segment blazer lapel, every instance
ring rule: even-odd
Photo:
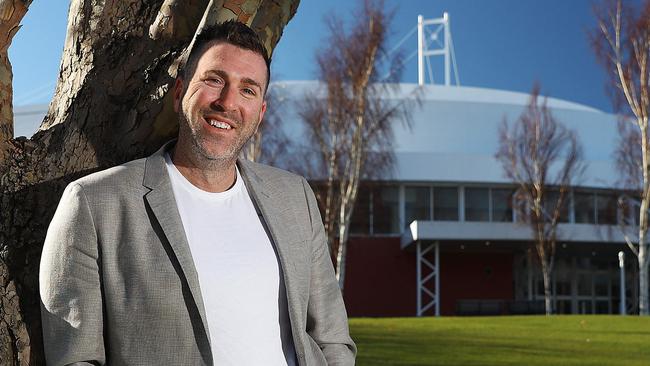
[[[277,182],[269,182],[262,179],[254,170],[250,163],[244,160],[239,160],[238,163],[243,180],[256,207],[264,222],[268,227],[271,237],[281,254],[290,255],[291,251],[290,245],[306,239],[300,235],[300,230],[298,230],[295,214],[295,210],[287,200],[286,187],[276,187]]]
[[[173,141],[166,144],[155,153],[146,159],[143,185],[151,190],[144,196],[160,225],[179,264],[191,292],[192,296],[201,318],[208,342],[210,339],[206,316],[197,273],[173,193],[165,162],[164,153],[175,143]]]

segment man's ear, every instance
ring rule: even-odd
[[[256,131],[263,122],[263,118],[267,107],[267,103],[266,100],[265,100],[262,105],[259,114],[259,118],[258,123],[256,129]]]
[[[182,79],[179,76],[175,81],[173,89],[173,100],[174,110],[177,114],[181,109],[181,105],[183,93],[184,84]]]

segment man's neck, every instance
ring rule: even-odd
[[[194,159],[186,154],[179,153],[179,150],[174,148],[170,155],[173,163],[180,173],[192,184],[202,190],[214,193],[223,192],[229,189],[234,185],[236,178],[236,174],[235,161],[230,162],[214,161],[202,161],[205,159]]]

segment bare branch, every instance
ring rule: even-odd
[[[550,290],[550,278],[554,265],[554,257],[556,249],[557,225],[566,209],[566,198],[571,185],[582,172],[581,150],[574,132],[566,129],[554,117],[544,101],[540,104],[539,85],[534,85],[528,105],[522,114],[510,127],[505,119],[499,130],[500,146],[495,156],[501,163],[505,176],[514,182],[518,187],[516,195],[517,200],[526,206],[517,205],[518,212],[524,221],[530,225],[533,236],[534,247],[541,263],[544,280],[547,315],[551,313]],[[558,172],[554,175],[550,174],[554,170]]]
[[[349,227],[358,193],[360,180],[365,177],[383,174],[391,169],[392,157],[392,126],[399,122],[411,125],[407,102],[392,104],[383,98],[393,86],[375,83],[382,62],[389,61],[384,57],[389,19],[381,1],[368,0],[355,16],[355,21],[348,31],[342,18],[330,16],[326,19],[329,32],[323,51],[316,55],[319,76],[323,83],[319,92],[307,96],[299,109],[313,146],[318,148],[325,190],[318,200],[323,209],[325,225],[331,245],[338,240],[336,268],[341,287],[344,281],[345,255]]]
[[[625,4],[620,0],[608,0],[599,8],[594,8],[599,26],[598,32],[594,32],[591,37],[597,57],[610,73],[611,79],[610,84],[615,85],[614,102],[616,108],[623,113],[619,122],[619,146],[615,154],[618,168],[622,175],[622,182],[625,189],[640,197],[638,231],[636,245],[626,232],[622,229],[625,241],[638,258],[639,268],[639,310],[641,315],[650,315],[650,309],[648,287],[648,249],[647,238],[650,202],[650,146],[648,126],[648,118],[650,99],[648,63],[650,52],[650,1],[644,1],[640,9]],[[627,108],[622,108],[622,100]]]

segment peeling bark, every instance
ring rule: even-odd
[[[154,151],[165,141],[175,136],[178,126],[168,94],[179,59],[201,25],[208,24],[230,12],[220,1],[199,0],[179,2],[172,0],[129,0],[110,2],[94,0],[73,0],[69,10],[68,27],[58,81],[47,115],[37,133],[30,139],[22,138],[0,141],[7,157],[0,161],[0,358],[2,365],[43,365],[38,286],[38,266],[45,233],[61,194],[67,183],[91,172],[144,156]],[[244,7],[241,14],[249,14],[248,22],[259,32],[268,48],[272,49],[278,41],[284,27],[296,11],[298,0],[254,1],[255,7]],[[5,100],[12,100],[6,89],[0,89],[1,116],[5,114]],[[0,120],[0,134],[11,124]],[[218,16],[208,18],[206,9]]]
[[[12,100],[13,96],[12,83],[13,76],[12,71],[11,64],[8,57],[8,49],[11,44],[13,38],[20,27],[20,22],[26,13],[32,0],[0,0],[0,163],[8,159],[9,145],[8,141],[13,138],[13,111]]]

